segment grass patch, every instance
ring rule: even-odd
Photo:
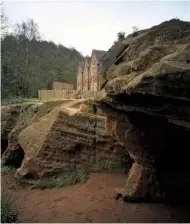
[[[5,106],[14,104],[29,103],[37,103],[40,101],[36,98],[13,98],[9,99],[2,99],[1,102],[1,106]]]
[[[132,72],[132,68],[131,63],[127,62],[123,62],[118,65],[114,65],[108,70],[107,75],[110,78],[108,79],[112,79],[125,75],[127,75]]]
[[[125,172],[125,169],[118,166],[118,162],[109,160],[103,160],[99,162],[93,167],[93,172],[108,172],[117,173],[122,171]]]
[[[7,184],[7,183],[4,184],[3,179],[2,180],[2,185],[5,185],[6,185],[6,189],[10,190],[15,192],[16,191],[20,189],[23,189],[24,187],[24,185],[20,182],[15,179],[12,179],[15,181],[11,181],[11,182]],[[3,166],[2,164],[1,169],[1,174],[2,176],[10,174],[14,175],[16,171],[16,168],[9,166]]]
[[[46,97],[44,101],[45,102],[53,101],[52,100],[52,98],[50,97]]]
[[[2,188],[1,191],[1,223],[17,223],[19,222],[18,217],[18,211],[15,204],[15,198],[13,192],[9,190]]]
[[[77,167],[77,169],[69,172],[64,172],[54,173],[54,172],[46,174],[45,176],[40,179],[36,186],[36,188],[44,189],[46,188],[63,187],[70,186],[74,185],[78,183],[84,183],[86,182],[88,178],[89,172],[88,168],[81,167]]]
[[[6,175],[10,173],[15,173],[16,172],[16,168],[15,168],[11,166],[1,166],[1,175]]]

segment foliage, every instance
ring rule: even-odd
[[[1,175],[5,175],[10,173],[14,173],[16,170],[14,167],[6,166],[3,165],[1,168]]]
[[[15,201],[15,199],[13,195],[13,192],[4,188],[2,188],[1,191],[1,223],[18,223],[18,211],[15,205],[14,199]]]
[[[52,89],[52,81],[64,81],[73,83],[76,87],[76,77],[78,61],[82,59],[83,57],[78,51],[73,48],[71,49],[67,48],[62,45],[57,45],[52,42],[41,40],[38,25],[31,19],[15,25],[12,34],[8,34],[3,37],[1,41],[1,60],[2,64],[1,77],[1,99],[22,98],[38,98],[38,90],[43,89]]]

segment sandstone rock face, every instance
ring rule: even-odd
[[[22,149],[23,153],[23,158],[20,158],[20,165],[15,175],[18,178],[24,178],[29,176],[35,179],[38,179],[49,173],[56,173],[62,171],[69,172],[76,169],[79,167],[87,167],[90,172],[108,171],[117,172],[124,172],[128,171],[131,165],[131,160],[127,150],[124,149],[113,137],[106,133],[105,125],[106,119],[100,109],[96,107],[92,100],[76,100],[67,102],[61,101],[50,105],[42,104],[39,106],[33,105],[28,106],[28,111],[31,111],[33,107],[38,107],[38,113],[31,113],[31,117],[28,116],[23,126],[21,121],[24,121],[23,116],[27,117],[28,112],[25,111],[25,115],[19,115],[19,121],[12,130],[9,135],[9,145],[2,158],[5,164],[15,163],[13,152],[16,156]],[[11,133],[15,133],[14,138],[12,137]]]
[[[190,39],[190,23],[177,20],[171,20],[149,29],[137,32],[135,35],[130,35],[122,42],[118,48],[122,45],[123,51],[121,50],[115,54],[115,60],[113,60],[114,49],[110,49],[104,59],[111,62],[109,66],[102,70],[106,82],[101,84],[104,86],[107,96],[98,101],[99,105],[107,116],[107,128],[112,136],[115,136],[118,141],[129,153],[134,162],[129,173],[125,188],[122,190],[122,194],[126,200],[132,201],[153,200],[159,200],[165,197],[175,200],[179,199],[190,198],[190,171],[188,167],[188,162],[190,143]]]
[[[16,105],[9,107],[5,107],[1,108],[1,153],[3,153],[6,149],[8,145],[8,135],[14,127],[16,125],[18,118],[20,114],[21,105]]]
[[[172,20],[163,23],[150,29],[139,31],[136,36],[130,35],[121,43],[117,44],[120,46],[113,46],[108,52],[103,61],[102,69],[101,73],[104,74],[108,84],[102,83],[106,90],[107,94],[112,95],[128,92],[127,93],[135,92],[146,93],[157,95],[180,97],[189,97],[190,95],[188,86],[190,77],[189,71],[190,69],[190,23],[177,20]],[[110,61],[110,67],[106,66],[109,59]],[[178,85],[180,80],[181,85]],[[114,50],[118,48],[118,51]]]
[[[18,137],[22,130],[23,130],[34,121],[38,120],[41,117],[52,110],[55,106],[59,105],[63,101],[57,101],[53,102],[47,102],[43,104],[28,104],[13,105],[8,107],[4,110],[2,112],[2,128],[1,137],[4,141],[8,141],[8,144],[5,145],[4,151],[5,151],[2,156],[2,163],[6,165],[10,165],[13,163],[17,166],[19,167],[24,155],[23,151],[18,141]],[[17,161],[19,163],[16,165]]]

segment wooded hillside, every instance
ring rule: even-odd
[[[1,98],[4,99],[20,97],[25,97],[29,98],[33,97],[37,97],[37,91],[40,89],[52,89],[52,81],[64,81],[73,83],[76,88],[76,79],[78,61],[84,57],[76,50],[67,48],[62,45],[56,45],[55,43],[42,40],[40,37],[38,26],[32,19],[15,25],[12,33],[7,33],[1,37]]]

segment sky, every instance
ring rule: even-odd
[[[4,9],[6,14],[13,24],[20,22],[28,18],[32,18],[39,26],[39,28],[42,38],[48,41],[52,41],[57,44],[61,44],[67,47],[73,47],[83,54],[84,56],[89,55],[90,57],[92,49],[103,50],[108,50],[117,38],[117,33],[121,31],[130,34],[133,26],[137,26],[140,29],[145,29],[176,17],[182,20],[190,21],[190,1],[106,1],[108,0],[101,1],[85,0],[81,1],[73,0],[68,1],[48,0],[44,1],[30,0],[21,1],[15,0],[4,0]]]

